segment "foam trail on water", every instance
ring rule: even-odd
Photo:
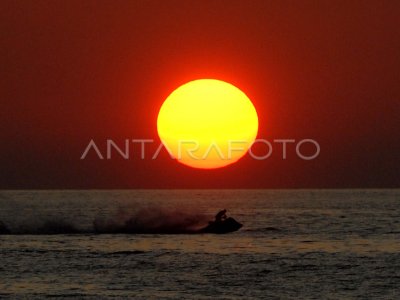
[[[55,219],[47,218],[44,220],[37,219],[29,220],[27,224],[17,224],[16,226],[10,227],[0,220],[0,234],[31,234],[35,235],[64,234],[80,234],[123,233],[156,233],[160,234],[177,233],[195,233],[207,225],[208,218],[204,215],[200,214],[196,214],[186,211],[171,210],[152,207],[147,208],[135,209],[120,208],[116,214],[110,217],[96,217],[93,221],[91,227],[85,229],[76,221]]]
[[[0,220],[0,234],[9,234],[11,233],[7,226]]]
[[[207,224],[207,219],[205,215],[195,214],[189,212],[174,210],[170,210],[158,208],[144,208],[137,211],[128,212],[120,210],[113,218],[109,219],[96,218],[94,222],[94,228],[96,232],[101,233],[195,233]]]

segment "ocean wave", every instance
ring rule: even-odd
[[[136,250],[133,250],[129,251],[117,251],[109,253],[107,254],[112,255],[131,255],[142,254],[146,253],[146,251]]]
[[[282,232],[283,230],[279,228],[275,227],[266,227],[262,228],[256,228],[246,229],[243,231],[250,232],[254,232],[254,233],[258,232],[262,233],[271,232]]]

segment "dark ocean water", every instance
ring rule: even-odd
[[[400,299],[400,190],[148,190],[136,191],[0,191],[0,231],[12,233],[0,236],[0,298],[12,298],[75,297],[92,299],[115,298],[162,299],[261,299]],[[106,231],[131,220],[141,229],[197,228],[203,226],[222,208],[229,209],[227,213],[245,225],[240,231],[224,235],[204,234],[94,234],[96,226]]]

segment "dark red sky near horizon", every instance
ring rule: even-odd
[[[38,188],[355,188],[400,187],[400,18],[400,3],[393,1],[172,1],[2,1],[0,5],[1,116],[0,121],[0,189]],[[107,137],[122,145],[125,139],[154,139],[156,144],[147,148],[150,157],[159,142],[156,127],[157,112],[167,95],[183,83],[200,78],[214,78],[230,82],[244,91],[252,100],[258,112],[260,125],[258,139],[315,139],[321,146],[320,154],[315,160],[305,161],[297,157],[293,146],[288,146],[288,159],[282,160],[280,144],[273,144],[273,155],[264,161],[254,160],[247,156],[234,165],[217,170],[199,170],[186,167],[169,158],[164,151],[157,160],[141,159],[134,153],[128,161],[118,157],[100,161],[94,154],[81,161],[80,156],[91,139],[104,151]]]

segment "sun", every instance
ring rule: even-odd
[[[258,118],[256,110],[249,98],[238,88],[226,82],[214,79],[199,79],[184,84],[171,93],[163,103],[159,112],[157,122],[157,128],[160,139],[171,155],[181,163],[194,168],[211,169],[223,167],[236,162],[245,155],[257,136],[258,128]]]

